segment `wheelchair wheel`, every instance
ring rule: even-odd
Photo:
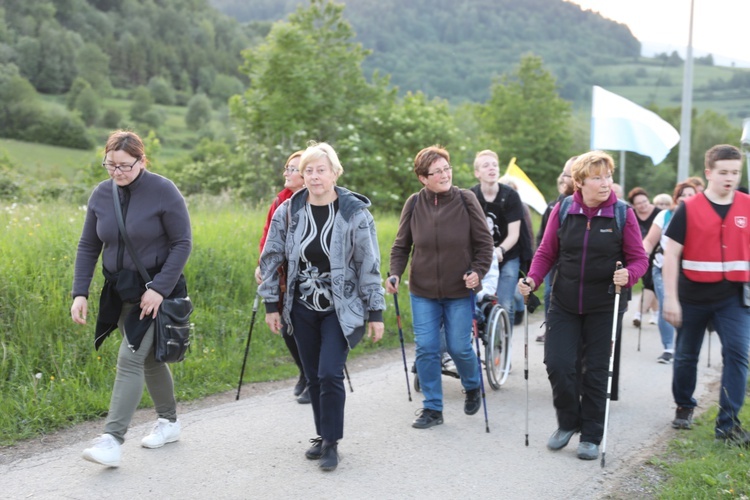
[[[495,305],[489,315],[486,325],[485,338],[485,366],[488,382],[493,390],[498,390],[505,382],[510,372],[511,356],[511,348],[510,321],[507,312],[500,305]]]

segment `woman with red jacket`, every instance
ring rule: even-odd
[[[577,452],[579,459],[594,460],[599,456],[599,445],[603,436],[613,316],[615,298],[611,290],[613,285],[631,288],[645,272],[648,266],[648,259],[643,248],[639,227],[633,210],[617,199],[612,187],[613,183],[614,161],[605,152],[593,151],[577,157],[571,168],[575,191],[571,199],[557,204],[551,213],[541,244],[534,257],[526,281],[519,280],[518,290],[524,295],[537,288],[554,264],[557,264],[548,316],[544,359],[553,393],[553,402],[557,412],[558,428],[548,440],[548,449],[558,450],[566,446],[573,435],[580,430],[581,440]],[[621,304],[618,314],[617,333],[619,337],[625,307]],[[569,206],[567,213],[560,215],[561,206]],[[616,271],[619,262],[625,267]],[[613,395],[617,392],[613,383]]]
[[[285,201],[290,198],[293,194],[304,186],[304,181],[299,170],[300,159],[304,151],[300,150],[293,153],[287,160],[284,166],[283,175],[285,180],[283,189],[277,195],[270,207],[267,216],[267,218],[259,244],[259,249],[261,253],[265,243],[272,218],[277,208]],[[285,324],[282,328],[282,337],[299,370],[299,378],[297,383],[294,388],[294,395],[297,396],[297,402],[301,404],[310,404],[310,398],[305,376],[295,339],[287,333]],[[260,271],[259,265],[255,270],[255,276],[256,282],[260,285],[262,281]]]

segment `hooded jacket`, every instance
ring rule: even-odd
[[[336,190],[339,208],[335,216],[330,251],[331,278],[334,309],[350,348],[354,347],[364,336],[366,321],[382,321],[382,313],[385,309],[384,289],[381,284],[379,247],[373,218],[369,211],[370,202],[366,197],[337,186]],[[258,289],[268,313],[277,312],[281,293],[277,268],[287,262],[287,286],[281,313],[289,334],[293,334],[291,311],[294,301],[299,266],[302,231],[297,229],[305,227],[308,189],[301,189],[288,200],[282,203],[274,214],[260,260],[262,282]]]

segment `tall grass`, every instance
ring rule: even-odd
[[[0,415],[0,446],[106,414],[108,407],[119,344],[119,332],[114,332],[97,353],[93,348],[93,333],[102,278],[98,268],[90,291],[89,324],[84,327],[73,323],[70,317],[70,293],[77,242],[85,215],[85,207],[46,205],[0,205],[0,253],[3,257],[0,261],[0,399],[4,408]],[[194,238],[194,249],[185,271],[195,312],[192,318],[196,326],[190,352],[183,363],[172,365],[178,400],[188,400],[236,388],[249,327],[256,287],[253,275],[258,257],[258,242],[265,219],[266,207],[258,209],[240,205],[192,201],[190,207]],[[294,376],[296,370],[282,340],[270,333],[263,320],[262,303],[256,317],[245,380],[249,382],[281,379]],[[387,272],[387,259],[397,226],[397,216],[376,215],[383,263],[383,273]],[[377,347],[364,340],[352,355],[372,349],[399,345],[391,299],[386,318],[386,338]],[[405,322],[409,320],[408,300],[402,300],[401,307]],[[140,406],[152,405],[145,394]]]

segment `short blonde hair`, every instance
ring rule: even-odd
[[[660,193],[655,196],[653,200],[653,204],[655,205],[662,204],[667,204],[671,206],[672,202],[672,197],[668,194],[664,193]]]
[[[614,175],[615,166],[613,158],[603,151],[596,150],[585,153],[581,155],[576,159],[571,167],[571,174],[573,178],[576,191],[580,188],[577,186],[583,184],[584,180],[592,175],[606,171],[609,175]]]
[[[337,177],[343,174],[344,170],[334,149],[328,143],[324,142],[317,143],[314,141],[310,141],[301,156],[299,168],[301,174],[304,179],[304,173],[306,166],[311,162],[323,158],[327,159],[333,172]]]
[[[491,150],[483,150],[477,153],[476,153],[474,161],[474,169],[477,170],[478,168],[478,159],[483,156],[489,156],[493,157],[499,164],[499,158],[497,154],[493,151]]]

